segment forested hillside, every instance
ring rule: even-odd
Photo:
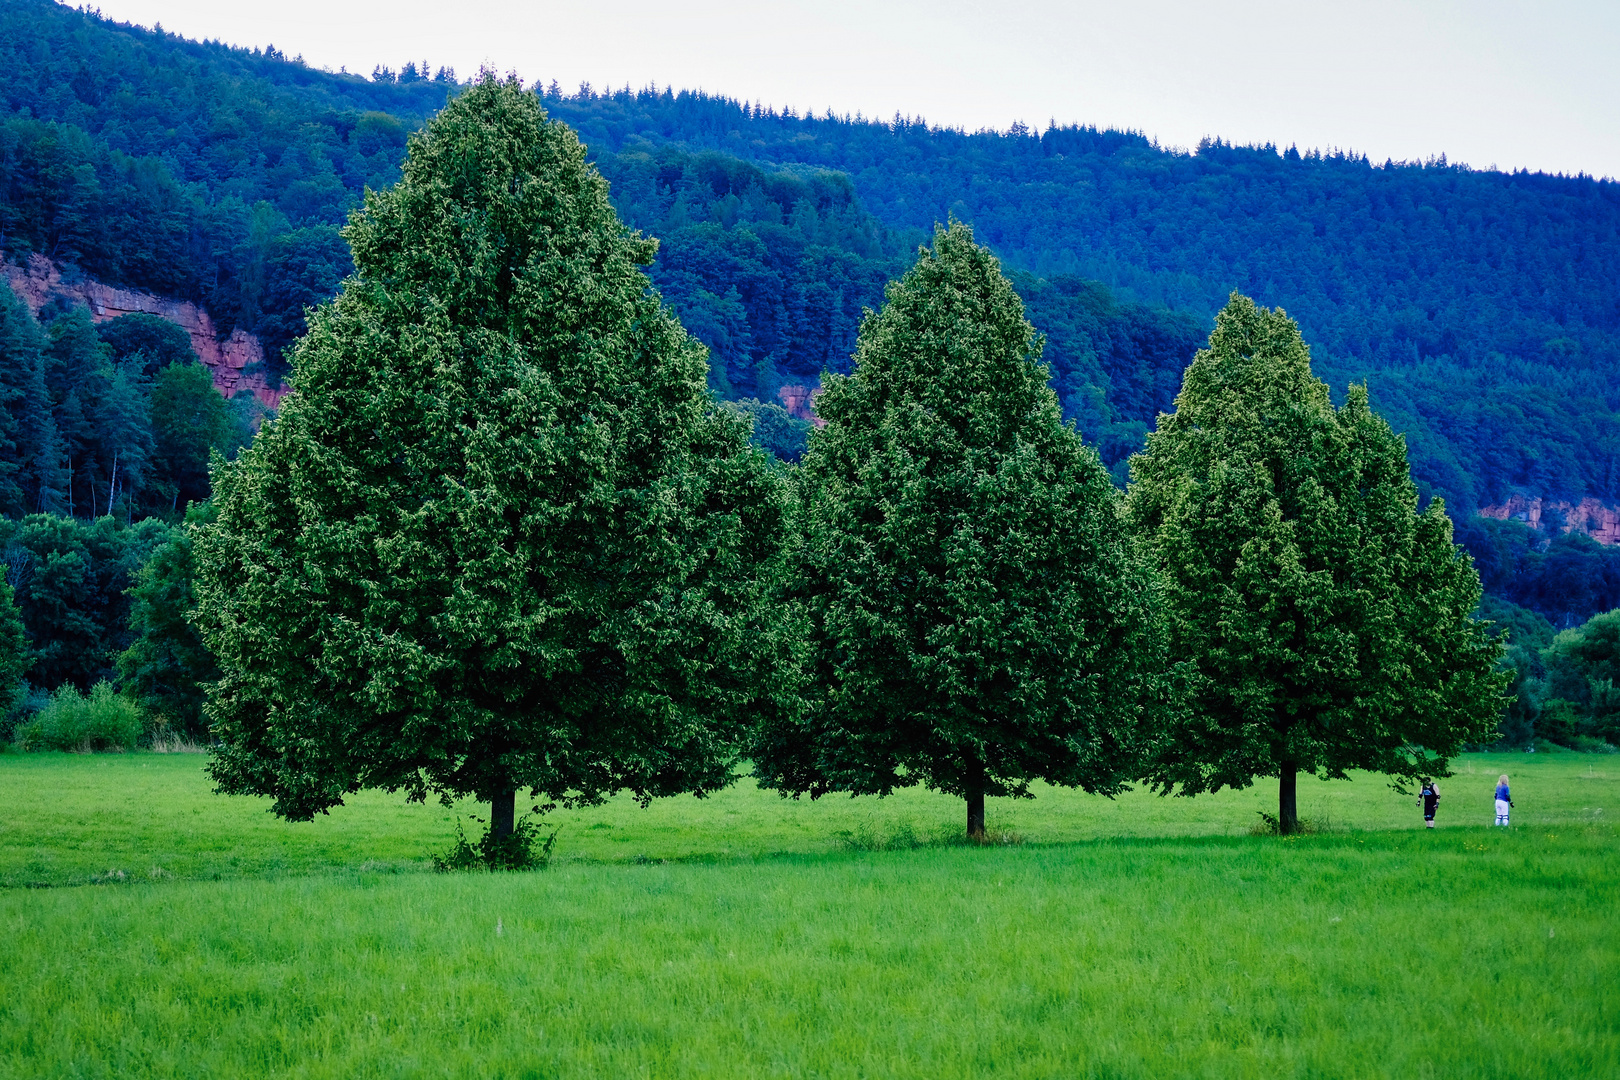
[[[1375,407],[1406,433],[1419,487],[1445,496],[1460,521],[1510,495],[1620,500],[1620,185],[1588,179],[1474,170],[1444,162],[1374,163],[1354,154],[1235,147],[1209,140],[1191,152],[1165,149],[1134,133],[1067,127],[967,133],[901,117],[885,121],[779,112],[704,94],[557,87],[543,89],[547,110],[581,131],[627,222],[661,239],[653,280],[690,330],[712,348],[711,387],[758,416],[787,456],[802,434],[772,409],[779,389],[846,366],[863,309],[875,307],[929,226],[952,215],[971,222],[1011,272],[1045,344],[1063,406],[1121,479],[1126,459],[1171,400],[1214,311],[1234,287],[1299,318],[1320,372],[1336,389],[1365,378]],[[223,334],[238,326],[260,336],[273,369],[303,325],[303,307],[327,297],[350,266],[337,230],[365,188],[394,180],[408,134],[458,89],[455,73],[419,62],[365,76],[317,71],[275,50],[253,51],[120,25],[43,0],[5,0],[0,6],[0,243],[9,258],[40,251],[74,272],[206,303]],[[1606,560],[1577,537],[1555,545],[1507,526],[1465,526],[1461,537],[1490,562],[1492,587],[1562,621],[1620,600]]]
[[[1009,265],[1042,276],[1074,274],[1102,281],[1136,299],[1207,319],[1234,288],[1287,310],[1301,322],[1323,376],[1340,390],[1352,379],[1369,381],[1375,405],[1407,433],[1418,478],[1465,512],[1520,490],[1571,498],[1620,496],[1620,226],[1620,185],[1588,179],[1478,171],[1444,162],[1374,164],[1362,156],[1203,144],[1193,153],[1171,152],[1135,134],[1072,127],[969,134],[898,118],[890,123],[775,113],[720,99],[648,91],[565,95],[553,87],[545,101],[601,154],[655,153],[673,143],[794,170],[835,170],[847,176],[865,207],[889,229],[916,229],[953,214],[969,222]]]
[[[261,336],[272,359],[302,328],[302,307],[330,295],[349,267],[347,249],[335,232],[366,187],[394,180],[408,131],[441,105],[456,86],[449,71],[429,79],[413,65],[401,75],[370,79],[315,71],[272,50],[262,53],[123,26],[44,0],[5,0],[0,9],[0,244],[10,254],[35,250],[102,280],[205,303],[223,334],[239,326]]]

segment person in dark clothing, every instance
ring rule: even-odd
[[[1435,828],[1435,815],[1440,796],[1437,786],[1431,778],[1423,778],[1419,798],[1419,803],[1423,808],[1426,827]]]

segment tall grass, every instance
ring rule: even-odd
[[[1592,826],[1266,838],[1121,839],[1050,847],[932,847],[730,863],[640,866],[573,863],[532,874],[343,874],[262,881],[151,883],[143,873],[80,889],[0,890],[0,1076],[597,1077],[1449,1077],[1612,1077],[1620,1074],[1620,921],[1613,918],[1620,881],[1615,829]]]
[[[1424,830],[1417,807],[1376,778],[1300,784],[1305,815],[1332,817],[1332,832],[1281,838],[1244,835],[1275,789],[1188,800],[1132,793],[1115,801],[1041,788],[1034,800],[996,800],[990,816],[1010,833],[1001,846],[960,844],[959,801],[913,791],[888,799],[786,801],[746,783],[708,799],[667,800],[644,810],[628,799],[567,814],[558,860],[544,873],[422,873],[463,812],[369,792],[311,824],[278,822],[259,800],[214,796],[197,757],[31,754],[0,758],[0,885],[87,886],[0,889],[0,1076],[595,1077],[1620,1077],[1620,829],[1620,773],[1611,757],[1491,754],[1463,759],[1445,787],[1441,829]],[[1513,829],[1492,829],[1491,787],[1507,771],[1519,804]]]

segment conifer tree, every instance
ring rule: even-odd
[[[964,224],[943,229],[861,329],[853,375],[829,377],[816,406],[827,426],[813,436],[797,477],[800,538],[790,563],[786,601],[802,622],[805,644],[803,709],[763,725],[753,757],[760,782],[788,794],[878,793],[919,783],[966,799],[968,835],[985,835],[985,796],[1025,796],[1036,778],[1111,795],[1131,776],[1144,725],[1157,715],[1151,704],[1161,655],[1152,619],[1150,579],[1127,551],[1115,490],[1097,456],[1061,417],[1036,340],[1013,288]]]
[[[1365,386],[1352,386],[1342,408],[1332,406],[1327,385],[1312,374],[1308,349],[1294,321],[1235,292],[1187,372],[1173,414],[1162,416],[1145,452],[1133,460],[1126,516],[1163,571],[1171,655],[1187,682],[1181,723],[1158,745],[1147,773],[1164,789],[1189,794],[1250,785],[1259,776],[1279,777],[1279,829],[1287,834],[1298,828],[1296,785],[1300,771],[1334,779],[1355,768],[1383,772],[1402,781],[1445,774],[1447,758],[1492,730],[1503,706],[1503,677],[1494,671],[1501,647],[1473,614],[1480,597],[1479,577],[1452,541],[1451,524],[1439,499],[1420,512],[1403,441],[1370,409]]]
[[[780,485],[738,421],[707,397],[705,352],[661,306],[643,271],[656,245],[625,230],[575,134],[546,118],[535,96],[486,74],[412,138],[400,183],[369,196],[346,230],[356,270],[294,348],[291,397],[236,462],[215,465],[217,523],[197,531],[198,624],[222,671],[205,706],[221,748],[210,766],[223,791],[272,795],[277,814],[305,820],[364,786],[490,801],[492,837],[512,833],[516,790],[575,805],[627,788],[640,798],[713,791],[730,781],[737,737],[763,682],[760,574],[779,542]]]

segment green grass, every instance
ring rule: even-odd
[[[0,756],[0,882],[113,885],[0,891],[0,1076],[583,1076],[1620,1077],[1620,759],[1570,754],[1468,757],[1442,789],[1441,830],[1423,831],[1416,807],[1374,778],[1302,786],[1302,812],[1330,820],[1331,832],[1285,840],[1245,835],[1275,788],[1184,801],[1133,793],[1115,803],[1063,791],[991,804],[991,826],[1022,834],[1015,846],[857,850],[959,829],[960,802],[926,795],[795,804],[744,785],[711,800],[609,805],[565,817],[559,862],[545,873],[448,875],[414,872],[450,839],[450,811],[369,795],[308,826],[277,823],[259,801],[211,796],[197,756]],[[1499,771],[1512,773],[1518,809],[1513,830],[1490,829],[1490,787]]]
[[[267,813],[268,800],[213,795],[201,754],[0,755],[0,887],[83,884],[116,879],[223,879],[341,871],[362,867],[393,871],[428,869],[430,853],[448,850],[458,815],[474,835],[482,826],[465,818],[480,806],[407,805],[402,797],[369,791],[310,823],[285,823]],[[596,862],[731,861],[789,854],[813,855],[961,836],[966,812],[961,800],[914,789],[886,798],[787,800],[744,781],[715,797],[663,799],[644,809],[628,799],[548,818],[562,826],[556,858]],[[1066,789],[1039,788],[1034,800],[989,800],[988,825],[1031,846],[1127,837],[1243,836],[1259,823],[1258,811],[1276,812],[1276,782],[1264,781],[1248,790],[1182,800],[1136,790],[1114,801]],[[1446,830],[1491,824],[1495,778],[1504,771],[1513,776],[1516,827],[1620,821],[1620,757],[1566,753],[1469,755],[1455,764],[1458,775],[1441,782],[1443,797],[1437,823]],[[1414,799],[1394,793],[1382,777],[1360,774],[1350,781],[1300,781],[1300,814],[1333,830],[1408,830],[1423,825]]]

